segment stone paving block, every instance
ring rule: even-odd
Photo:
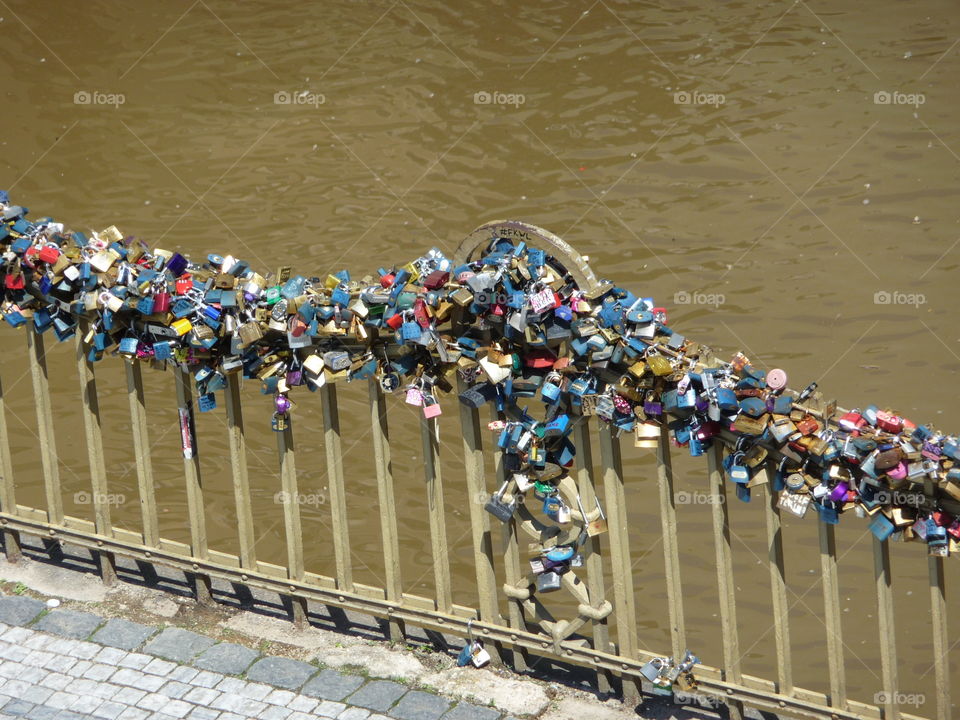
[[[78,662],[76,659],[69,656],[59,655],[54,655],[51,659],[44,663],[43,667],[49,670],[66,673]]]
[[[155,658],[141,670],[146,673],[165,677],[176,668],[176,663],[166,661],[159,658]]]
[[[53,708],[41,705],[37,705],[24,717],[28,720],[53,720],[59,711]]]
[[[185,694],[191,690],[191,686],[181,682],[175,681],[167,681],[157,692],[166,696],[172,699],[179,699],[183,698]]]
[[[140,653],[133,653],[129,653],[117,663],[120,667],[140,670],[153,660],[151,656]]]
[[[352,707],[342,712],[338,717],[338,720],[368,720],[371,714],[370,711],[362,708]]]
[[[217,691],[209,688],[195,687],[184,695],[183,699],[196,704],[205,706],[209,705],[221,694]]]
[[[116,720],[117,716],[126,709],[124,705],[114,702],[109,701],[104,703],[92,713],[93,716],[105,720]]]
[[[146,695],[146,691],[133,687],[123,687],[115,693],[112,699],[114,701],[126,705],[135,705]]]
[[[405,694],[402,699],[390,710],[389,715],[400,720],[438,720],[450,708],[451,702],[437,695],[421,691],[413,690]]]
[[[19,695],[19,699],[36,704],[42,704],[55,692],[51,689],[40,686],[29,686],[26,690]]]
[[[86,641],[78,641],[72,640],[70,649],[65,653],[72,657],[84,660],[90,659],[99,653],[102,649],[100,645]],[[46,649],[53,651],[53,644]]]
[[[74,678],[70,676],[58,673],[50,672],[39,680],[39,684],[57,691],[62,690],[74,680]]]
[[[320,702],[318,700],[300,695],[292,700],[287,706],[291,711],[306,712],[308,713],[314,710]]]
[[[288,717],[293,711],[289,709],[273,705],[267,707],[267,709],[260,714],[258,720],[287,720]]]
[[[117,672],[119,671],[115,666],[94,662],[83,674],[81,677],[99,682],[104,682]]]
[[[386,711],[391,707],[406,693],[408,688],[391,681],[376,680],[368,683],[362,687],[352,695],[347,698],[347,703],[380,712]]]
[[[6,714],[16,716],[24,716],[36,706],[32,703],[27,702],[20,700],[14,700],[7,703],[0,709]]]
[[[171,680],[175,680],[184,683],[190,683],[192,679],[198,675],[199,670],[185,666],[179,666],[166,677]]]
[[[218,673],[214,673],[209,671],[202,671],[195,676],[191,682],[192,685],[207,688],[212,688],[223,680],[223,676]]]
[[[238,644],[230,643],[219,643],[209,648],[193,659],[193,663],[196,667],[229,675],[240,675],[261,655],[256,651]]]
[[[335,718],[346,709],[346,705],[343,703],[323,700],[312,712],[318,716],[328,718]]]
[[[443,716],[443,720],[498,720],[501,716],[501,712],[493,708],[479,706],[468,703],[461,702]]]
[[[94,634],[91,639],[95,642],[122,650],[131,651],[138,647],[157,631],[157,628],[119,618],[110,618],[107,623]]]
[[[243,686],[239,691],[242,696],[255,700],[262,701],[275,689],[270,686],[262,683],[243,682]]]
[[[70,610],[52,610],[35,624],[35,629],[68,638],[80,640],[89,637],[100,625],[104,623],[104,619],[96,615],[86,612]]]
[[[19,680],[9,680],[4,683],[4,694],[16,698],[22,698],[31,685],[25,681]]]
[[[216,720],[220,717],[221,713],[218,711],[203,707],[195,707],[188,716],[189,720]]]
[[[145,720],[149,715],[150,712],[133,707],[128,707],[118,715],[116,720]]]
[[[261,682],[290,690],[299,689],[313,675],[318,671],[316,667],[304,662],[282,657],[265,657],[253,664],[247,672],[247,678],[252,681]]]
[[[366,680],[360,676],[343,674],[331,669],[324,669],[303,686],[300,693],[317,698],[338,701],[357,690]]]
[[[143,648],[144,652],[182,663],[186,662],[216,643],[213,639],[179,628],[169,627],[164,629],[161,633],[149,641]]]
[[[60,710],[55,717],[55,720],[87,720],[90,716],[72,710],[68,710]]]
[[[46,607],[45,603],[33,598],[21,596],[0,596],[0,621],[6,625],[21,626],[26,625],[36,618]],[[14,637],[15,633],[9,630],[4,633],[6,639],[9,632],[9,637]]]

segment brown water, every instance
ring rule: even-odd
[[[679,331],[729,352],[742,348],[762,366],[783,366],[797,387],[815,379],[845,407],[877,402],[951,431],[960,430],[956,272],[958,265],[958,10],[945,0],[912,3],[613,3],[396,2],[234,3],[213,0],[140,4],[9,0],[0,4],[4,103],[0,181],[17,201],[80,229],[117,225],[157,246],[194,253],[231,252],[267,270],[285,262],[310,275],[347,267],[356,275],[413,257],[435,245],[450,252],[471,228],[494,218],[518,218],[550,228],[588,256],[597,274],[658,298]],[[847,670],[853,697],[870,701],[881,687],[871,548],[865,522],[847,515],[838,533]],[[731,506],[741,642],[745,672],[775,676],[765,545],[760,503]],[[626,454],[642,647],[669,648],[652,458],[628,448]],[[828,689],[815,519],[807,518],[786,527],[796,683],[813,689]],[[893,547],[901,691],[929,698],[916,711],[932,716],[932,665],[924,548]],[[380,539],[363,388],[343,389],[348,476],[356,580],[381,583]],[[683,577],[690,646],[709,664],[721,664],[709,505],[680,506]],[[393,436],[410,451],[395,450],[405,589],[431,594],[433,590],[414,410],[396,402]],[[267,401],[250,382],[245,389],[259,559],[284,561],[275,449]],[[297,420],[299,486],[318,502],[303,507],[309,570],[333,574],[321,425],[317,400],[300,393]],[[110,359],[99,367],[112,491],[123,496],[113,514],[117,526],[140,527],[122,365]],[[147,372],[164,535],[187,540],[171,376]],[[66,511],[89,518],[93,511],[73,498],[88,481],[71,344],[50,350]],[[3,366],[20,502],[43,506],[29,377],[23,377],[22,337],[3,331],[18,351],[8,351]],[[200,442],[211,547],[236,550],[222,409],[200,418]],[[457,601],[469,602],[474,585],[453,404],[443,422],[448,521]],[[681,491],[705,488],[704,463],[680,463]],[[948,583],[956,588],[956,561],[950,561]]]

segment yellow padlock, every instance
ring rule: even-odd
[[[175,320],[170,326],[176,331],[179,336],[183,336],[192,330],[193,327],[191,321],[185,318]]]

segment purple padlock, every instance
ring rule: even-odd
[[[277,394],[275,401],[276,413],[283,415],[287,413],[292,406],[292,402],[283,394]]]
[[[650,415],[661,415],[663,411],[663,407],[660,402],[650,401],[644,401],[644,405],[643,407],[645,414]]]
[[[833,489],[830,494],[829,499],[834,502],[845,502],[847,494],[849,490],[849,486],[845,481],[840,481]]]
[[[286,381],[289,386],[297,386],[303,384],[302,374],[302,370],[291,370],[286,373]]]

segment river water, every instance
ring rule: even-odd
[[[269,271],[285,263],[310,276],[347,268],[356,276],[414,257],[434,246],[450,253],[472,228],[492,218],[523,219],[556,232],[586,256],[597,274],[653,297],[668,308],[671,326],[730,355],[740,348],[763,367],[783,366],[797,388],[813,380],[845,407],[877,403],[952,432],[960,430],[956,272],[960,258],[957,210],[960,140],[957,131],[960,13],[948,1],[806,2],[631,3],[379,2],[271,3],[8,0],[0,4],[0,58],[4,75],[0,178],[15,200],[81,230],[116,225],[154,245],[199,255],[229,252]],[[678,460],[683,596],[691,648],[709,664],[721,664],[715,565],[704,463]],[[865,522],[850,514],[838,530],[843,631],[851,697],[871,702],[881,688],[871,544]],[[762,505],[757,501],[730,507],[744,672],[776,676]],[[625,447],[641,646],[658,651],[669,647],[653,458]],[[785,522],[795,682],[810,689],[828,690],[816,520]],[[933,666],[925,553],[921,545],[893,546],[900,691],[918,700],[920,714],[933,715]],[[382,583],[382,555],[363,387],[341,390],[355,580]],[[399,400],[391,405],[405,590],[430,595],[433,581],[416,414]],[[308,570],[334,573],[319,400],[303,392],[294,397]],[[275,437],[269,431],[269,401],[249,382],[244,390],[259,559],[284,562]],[[3,370],[19,502],[44,507],[32,398],[22,338],[7,330]],[[123,370],[110,358],[98,367],[115,525],[140,528]],[[170,375],[146,372],[163,535],[186,541],[185,502]],[[49,350],[66,512],[92,518],[81,490],[89,483],[71,343]],[[222,408],[200,418],[199,438],[211,548],[235,552],[235,521]],[[447,517],[456,600],[469,603],[474,585],[455,405],[442,418]],[[957,587],[956,561],[949,561],[948,585]]]

